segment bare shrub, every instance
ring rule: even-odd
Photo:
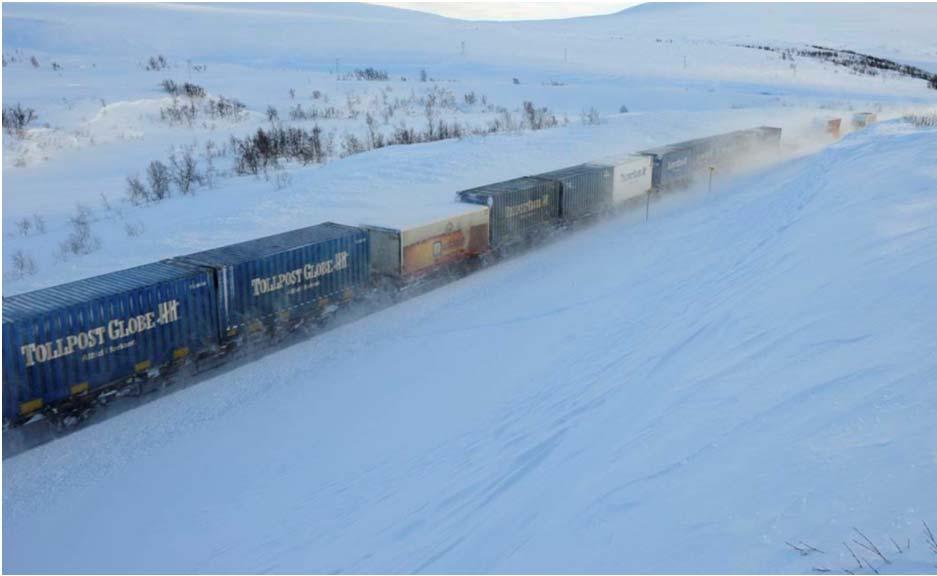
[[[206,96],[206,90],[202,87],[198,85],[186,82],[181,86],[181,93],[190,98],[202,98]]]
[[[523,104],[524,115],[527,126],[533,130],[539,130],[556,126],[557,122],[555,117],[549,109],[545,107],[538,108],[531,101],[525,101]]]
[[[581,121],[583,125],[596,125],[601,123],[600,113],[593,107],[588,108],[590,109],[584,109],[581,113]]]
[[[148,71],[158,71],[163,70],[169,67],[168,61],[166,59],[163,55],[156,55],[149,58],[145,64],[144,68]]]
[[[69,223],[71,227],[69,235],[60,245],[60,251],[63,256],[74,255],[72,256],[86,255],[92,253],[100,248],[100,239],[93,235],[91,231],[91,212],[86,206],[79,204],[76,209],[76,213],[69,218]]]
[[[169,160],[170,164],[170,177],[176,188],[181,194],[185,195],[193,193],[193,187],[203,184],[203,176],[199,173],[197,160],[195,159],[192,147],[185,147],[179,152],[173,151],[170,156]]]
[[[138,205],[148,202],[151,199],[149,193],[145,186],[138,176],[134,176],[126,178],[127,186],[127,194],[129,199],[133,204]]]
[[[30,124],[35,121],[38,117],[33,109],[28,107],[23,107],[18,103],[14,106],[4,107],[2,113],[2,127],[9,135],[21,135]]]
[[[471,91],[472,92],[465,93],[463,97],[465,104],[471,106],[476,103],[477,99],[475,92]]]
[[[354,134],[346,132],[343,136],[341,144],[342,146],[342,156],[347,156],[359,153],[366,150],[364,143]]]
[[[40,67],[40,63],[38,60],[35,56],[30,56],[30,61],[31,65],[35,68],[39,68]]]
[[[32,230],[32,221],[29,219],[24,217],[16,222],[16,229],[19,234],[24,237],[28,237]]]
[[[619,109],[619,113],[628,113],[629,111],[626,105],[621,105]]]
[[[278,111],[274,106],[268,105],[266,112],[267,118],[269,122],[273,123],[279,121]]]
[[[151,201],[160,201],[170,195],[170,182],[171,180],[169,168],[163,163],[159,161],[151,161],[147,168],[147,177],[149,185],[149,193]]]
[[[16,278],[21,278],[35,274],[37,270],[37,267],[32,257],[21,250],[17,250],[11,257],[11,264],[13,271],[13,276]]]
[[[58,63],[54,61],[51,64],[52,69],[55,71],[60,71],[62,70],[62,66]]]
[[[179,87],[173,80],[169,79],[164,79],[160,85],[164,91],[173,96],[178,95],[179,91]]]

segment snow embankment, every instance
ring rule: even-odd
[[[933,295],[937,272],[937,133],[890,123],[851,136],[818,154],[705,192],[692,192],[652,205],[650,222],[631,215],[609,221],[425,295],[4,461],[4,571],[177,572],[477,572],[759,572],[860,571],[842,543],[865,533],[902,569],[931,572],[937,562],[921,538],[922,520],[937,525],[937,501],[931,497],[937,472],[937,308]],[[853,544],[860,557],[885,571],[880,559]],[[802,556],[785,542],[822,549]],[[912,547],[899,555],[888,538]]]

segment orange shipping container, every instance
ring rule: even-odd
[[[362,226],[369,232],[372,269],[374,273],[396,277],[412,277],[428,273],[443,266],[463,261],[487,252],[489,245],[489,208],[482,206],[454,205],[446,216],[415,225],[399,226]]]

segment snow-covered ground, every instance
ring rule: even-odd
[[[654,206],[649,223],[628,216],[602,223],[531,253],[53,442],[4,462],[4,567],[5,571],[302,572],[801,572],[857,568],[843,544],[862,530],[903,570],[934,571],[937,561],[921,537],[923,519],[937,525],[937,501],[932,496],[937,470],[937,346],[933,292],[937,276],[937,133],[891,123],[852,136],[820,153],[706,192],[691,193]],[[802,557],[784,542],[806,543],[823,551]],[[907,554],[896,553],[888,537],[912,546]],[[858,552],[880,569],[882,563],[861,548]]]
[[[737,44],[821,45],[852,49],[935,69],[934,5],[651,5],[609,16],[552,22],[463,22],[382,7],[353,5],[13,5],[3,6],[3,104],[34,107],[40,121],[22,137],[3,136],[3,291],[13,293],[325,220],[349,223],[418,217],[449,206],[458,189],[715,132],[764,124],[784,126],[784,160],[773,166],[652,204],[649,223],[641,213],[604,221],[462,280],[275,353],[3,461],[3,568],[5,572],[835,572],[864,572],[843,543],[881,572],[935,572],[937,563],[922,534],[924,520],[937,530],[937,337],[937,132],[894,120],[907,110],[934,107],[937,94],[918,79],[857,76],[812,60],[787,61]],[[469,91],[518,117],[523,100],[549,108],[568,125],[372,150],[312,166],[289,164],[265,178],[230,174],[232,157],[217,157],[215,186],[141,207],[126,201],[124,180],[183,145],[226,142],[268,125],[266,107],[275,106],[284,125],[319,126],[336,137],[366,133],[365,112],[379,113],[385,98],[408,100],[380,130],[425,124],[421,98],[449,90],[457,103],[439,114],[468,126],[484,126],[502,113],[464,99]],[[173,127],[160,120],[163,79],[192,82],[246,105],[244,118]],[[815,119],[874,109],[887,121],[834,142],[817,136]],[[99,247],[89,254],[63,256],[59,250],[81,202]],[[296,105],[343,108],[338,119],[291,121],[287,112]],[[369,66],[389,71],[388,82],[338,80],[341,73]],[[873,540],[893,564],[860,547],[855,527]],[[27,274],[10,274],[16,254],[29,256],[36,268]],[[147,71],[141,64],[160,53],[170,62],[167,70]],[[45,221],[45,232],[21,232],[19,221]],[[580,114],[596,107],[603,122],[583,125]]]
[[[872,108],[885,117],[937,101],[937,91],[927,89],[923,81],[890,76],[864,77],[809,59],[798,60],[796,70],[778,54],[737,46],[762,42],[785,46],[808,42],[800,20],[813,17],[819,32],[813,42],[871,50],[879,45],[858,31],[874,29],[876,38],[896,39],[890,54],[918,62],[937,62],[928,23],[937,16],[932,5],[888,9],[871,7],[784,7],[644,6],[611,16],[563,21],[508,23],[464,22],[418,13],[365,5],[16,5],[4,6],[4,105],[32,107],[40,117],[24,137],[3,136],[3,288],[8,295],[327,220],[353,224],[404,214],[409,218],[451,202],[459,189],[725,130],[765,124],[800,130],[814,119]],[[425,100],[433,93],[451,106],[435,105],[434,117],[477,129],[508,113],[518,124],[524,100],[550,109],[565,126],[377,150],[340,159],[346,136],[366,137],[368,112],[384,135],[402,126],[423,130],[427,125]],[[289,164],[265,177],[234,176],[230,136],[244,137],[269,124],[265,111],[274,106],[283,125],[311,129],[317,124],[335,148],[331,162],[316,166]],[[176,196],[157,205],[133,206],[127,199],[127,177],[145,177],[150,161],[167,163],[172,151],[194,146],[199,172],[209,170],[207,145],[213,145],[213,185],[196,187],[194,196]],[[202,113],[192,126],[167,124],[159,115],[173,101],[159,86],[166,79],[202,85],[211,97],[235,98],[247,106],[241,119],[210,119]],[[337,77],[367,66],[388,72],[387,82],[342,80]],[[75,217],[88,222],[88,242],[80,250],[62,251],[62,244],[75,234]],[[291,120],[290,111],[298,105],[305,111],[335,109],[338,118]],[[602,119],[600,125],[582,125],[582,112],[594,107]],[[164,56],[167,69],[145,70],[150,57]]]

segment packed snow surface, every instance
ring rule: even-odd
[[[653,205],[648,224],[642,214],[611,219],[466,278],[8,460],[4,464],[4,567],[5,571],[100,572],[596,572],[783,572],[856,567],[841,543],[857,527],[880,544],[911,538],[915,560],[904,568],[927,572],[937,563],[920,538],[922,519],[937,523],[937,500],[931,497],[937,472],[937,345],[933,291],[937,278],[937,133],[891,123],[852,135],[823,152],[712,190],[690,192]],[[802,557],[784,543],[802,540],[825,552]]]

